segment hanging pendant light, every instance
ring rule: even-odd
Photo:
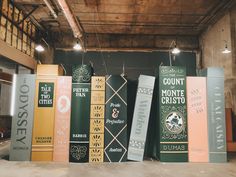
[[[224,50],[222,52],[223,54],[227,54],[231,53],[231,50],[228,49],[227,44],[226,42]]]
[[[40,44],[38,44],[35,48],[36,51],[40,52],[44,52],[45,51],[44,47]]]
[[[73,47],[74,50],[78,51],[82,50],[82,46],[80,44],[78,40],[77,42]]]
[[[175,46],[172,50],[171,52],[173,52],[171,53],[175,55],[180,53],[181,52],[179,48],[175,45]]]

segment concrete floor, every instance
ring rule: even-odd
[[[4,141],[0,141],[0,158],[2,158],[7,155],[9,155],[10,144],[10,140],[6,140]]]
[[[5,160],[0,160],[0,177],[236,177],[236,154],[232,154],[234,155],[230,155],[229,162],[223,164],[195,163],[197,164],[189,163],[162,163],[155,161],[145,161],[141,163],[135,162],[117,163],[89,164],[81,164],[69,163],[71,164],[56,163],[22,162],[12,162]]]

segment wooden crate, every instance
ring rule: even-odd
[[[15,48],[17,48],[17,36],[13,34],[12,37],[12,46]]]
[[[26,54],[30,56],[31,55],[31,51],[29,47],[27,45],[27,49]]]
[[[31,42],[31,57],[34,57],[35,49],[35,43],[33,42]]]
[[[2,26],[6,26],[6,23],[7,21],[5,17],[1,16],[1,24]]]
[[[27,35],[23,33],[23,42],[27,43]]]
[[[4,26],[0,26],[0,38],[1,40],[5,40],[6,36],[6,28]]]
[[[11,45],[12,35],[11,31],[7,30],[6,41],[7,43]]]
[[[28,21],[26,20],[24,20],[23,25],[23,30],[26,34],[27,33],[28,25]]]
[[[27,44],[27,49],[26,54],[30,56],[31,52],[31,42],[29,38],[28,37]]]
[[[5,40],[6,36],[6,18],[2,16],[1,17],[0,31],[0,38],[1,40]]]
[[[1,0],[3,1],[2,4],[3,2],[2,7],[2,12],[6,17],[8,14],[8,0]]]
[[[17,36],[18,32],[18,30],[16,26],[13,26],[13,34]]]
[[[9,3],[8,10],[8,20],[9,18],[12,22],[13,18],[12,20],[13,10],[13,6],[10,4]]]
[[[27,43],[23,41],[23,42],[22,50],[25,54],[27,50]]]
[[[28,26],[27,33],[29,36],[32,36],[32,23],[30,22],[28,22]]]
[[[19,18],[19,13],[20,13],[18,9],[15,7],[14,10],[14,21],[17,22],[18,22]]]
[[[7,21],[7,30],[11,31],[13,29],[11,27],[12,23],[8,20]]]
[[[18,50],[22,50],[22,39],[18,37],[20,36],[18,35],[17,48]]]
[[[30,55],[33,59],[35,56],[35,49],[32,49],[31,51],[31,55]]]
[[[35,25],[32,25],[32,37],[34,38],[36,35],[36,29]]]
[[[22,10],[19,14],[19,21],[22,21],[23,19],[23,14]],[[19,24],[19,28],[22,29],[23,29],[23,22]]]

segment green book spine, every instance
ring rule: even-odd
[[[89,160],[89,132],[90,112],[90,108],[91,86],[91,79],[92,71],[91,67],[90,67],[86,65],[80,65],[82,66],[77,66],[73,68],[72,69],[72,94],[71,115],[71,119],[70,140],[69,161],[72,162],[88,162]]]
[[[127,159],[127,81],[123,76],[115,75],[110,75],[106,77],[106,86],[105,119],[105,138],[104,147],[105,145],[104,154],[104,161],[107,162],[119,162],[126,161]]]
[[[159,136],[160,140],[158,151],[159,149],[159,157],[161,162],[187,162],[188,160],[187,124],[186,98],[186,69],[182,67],[173,67],[166,66],[160,67],[159,74],[159,94],[160,116],[160,132]]]

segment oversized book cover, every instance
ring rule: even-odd
[[[89,162],[89,134],[90,112],[90,106],[91,88],[91,84],[92,68],[88,65],[80,65],[72,68],[72,92],[71,115],[70,138],[69,161],[72,162]]]
[[[110,75],[106,77],[106,90],[105,113],[105,138],[104,147],[105,145],[104,154],[105,154],[104,159],[105,162],[119,162],[126,161],[127,159],[127,81],[125,77],[118,75]]]
[[[19,75],[15,75],[15,81],[15,85],[14,114],[12,119],[11,138],[10,155],[9,159],[13,161],[30,161],[31,159],[31,148],[32,136],[32,132],[34,113],[34,105],[35,85],[36,75],[26,74],[23,74]]]
[[[204,77],[187,77],[187,103],[188,125],[188,138],[189,158],[189,162],[209,162],[208,137],[208,132],[207,111],[207,104],[206,83],[206,78]]]
[[[69,76],[58,76],[57,80],[56,99],[55,119],[54,134],[54,146],[53,157],[53,161],[60,162],[69,162],[69,146],[70,128],[70,124],[71,104],[71,94],[72,78]]]
[[[104,160],[104,126],[105,106],[105,77],[103,76],[92,76],[91,89],[91,95],[90,124],[90,142],[89,146],[90,146],[89,158],[89,162],[103,162]]]
[[[150,113],[152,100],[154,85],[155,81],[155,77],[143,75],[139,75],[138,87],[136,97],[135,105],[132,124],[128,150],[128,157],[126,157],[130,160],[138,161],[142,161],[143,160],[145,145],[148,125]]]
[[[209,67],[209,68],[202,70],[201,75],[207,77],[207,95],[208,101],[207,99],[208,111],[208,129],[209,151],[209,161],[214,163],[221,162],[226,162],[227,160],[226,143],[226,130],[225,115],[224,82],[224,72],[223,68],[213,67]]]
[[[56,80],[57,76],[43,76],[37,75],[36,84],[35,104],[34,113],[33,135],[32,142],[32,158],[31,156],[32,161],[52,161],[53,159],[53,146],[54,128],[55,106],[55,98]]]
[[[182,67],[161,66],[159,69],[159,96],[160,114],[160,118],[159,122],[160,126],[159,135],[160,141],[158,149],[159,151],[159,158],[161,162],[188,162],[188,148],[187,125],[187,118],[186,95],[186,68]]]

